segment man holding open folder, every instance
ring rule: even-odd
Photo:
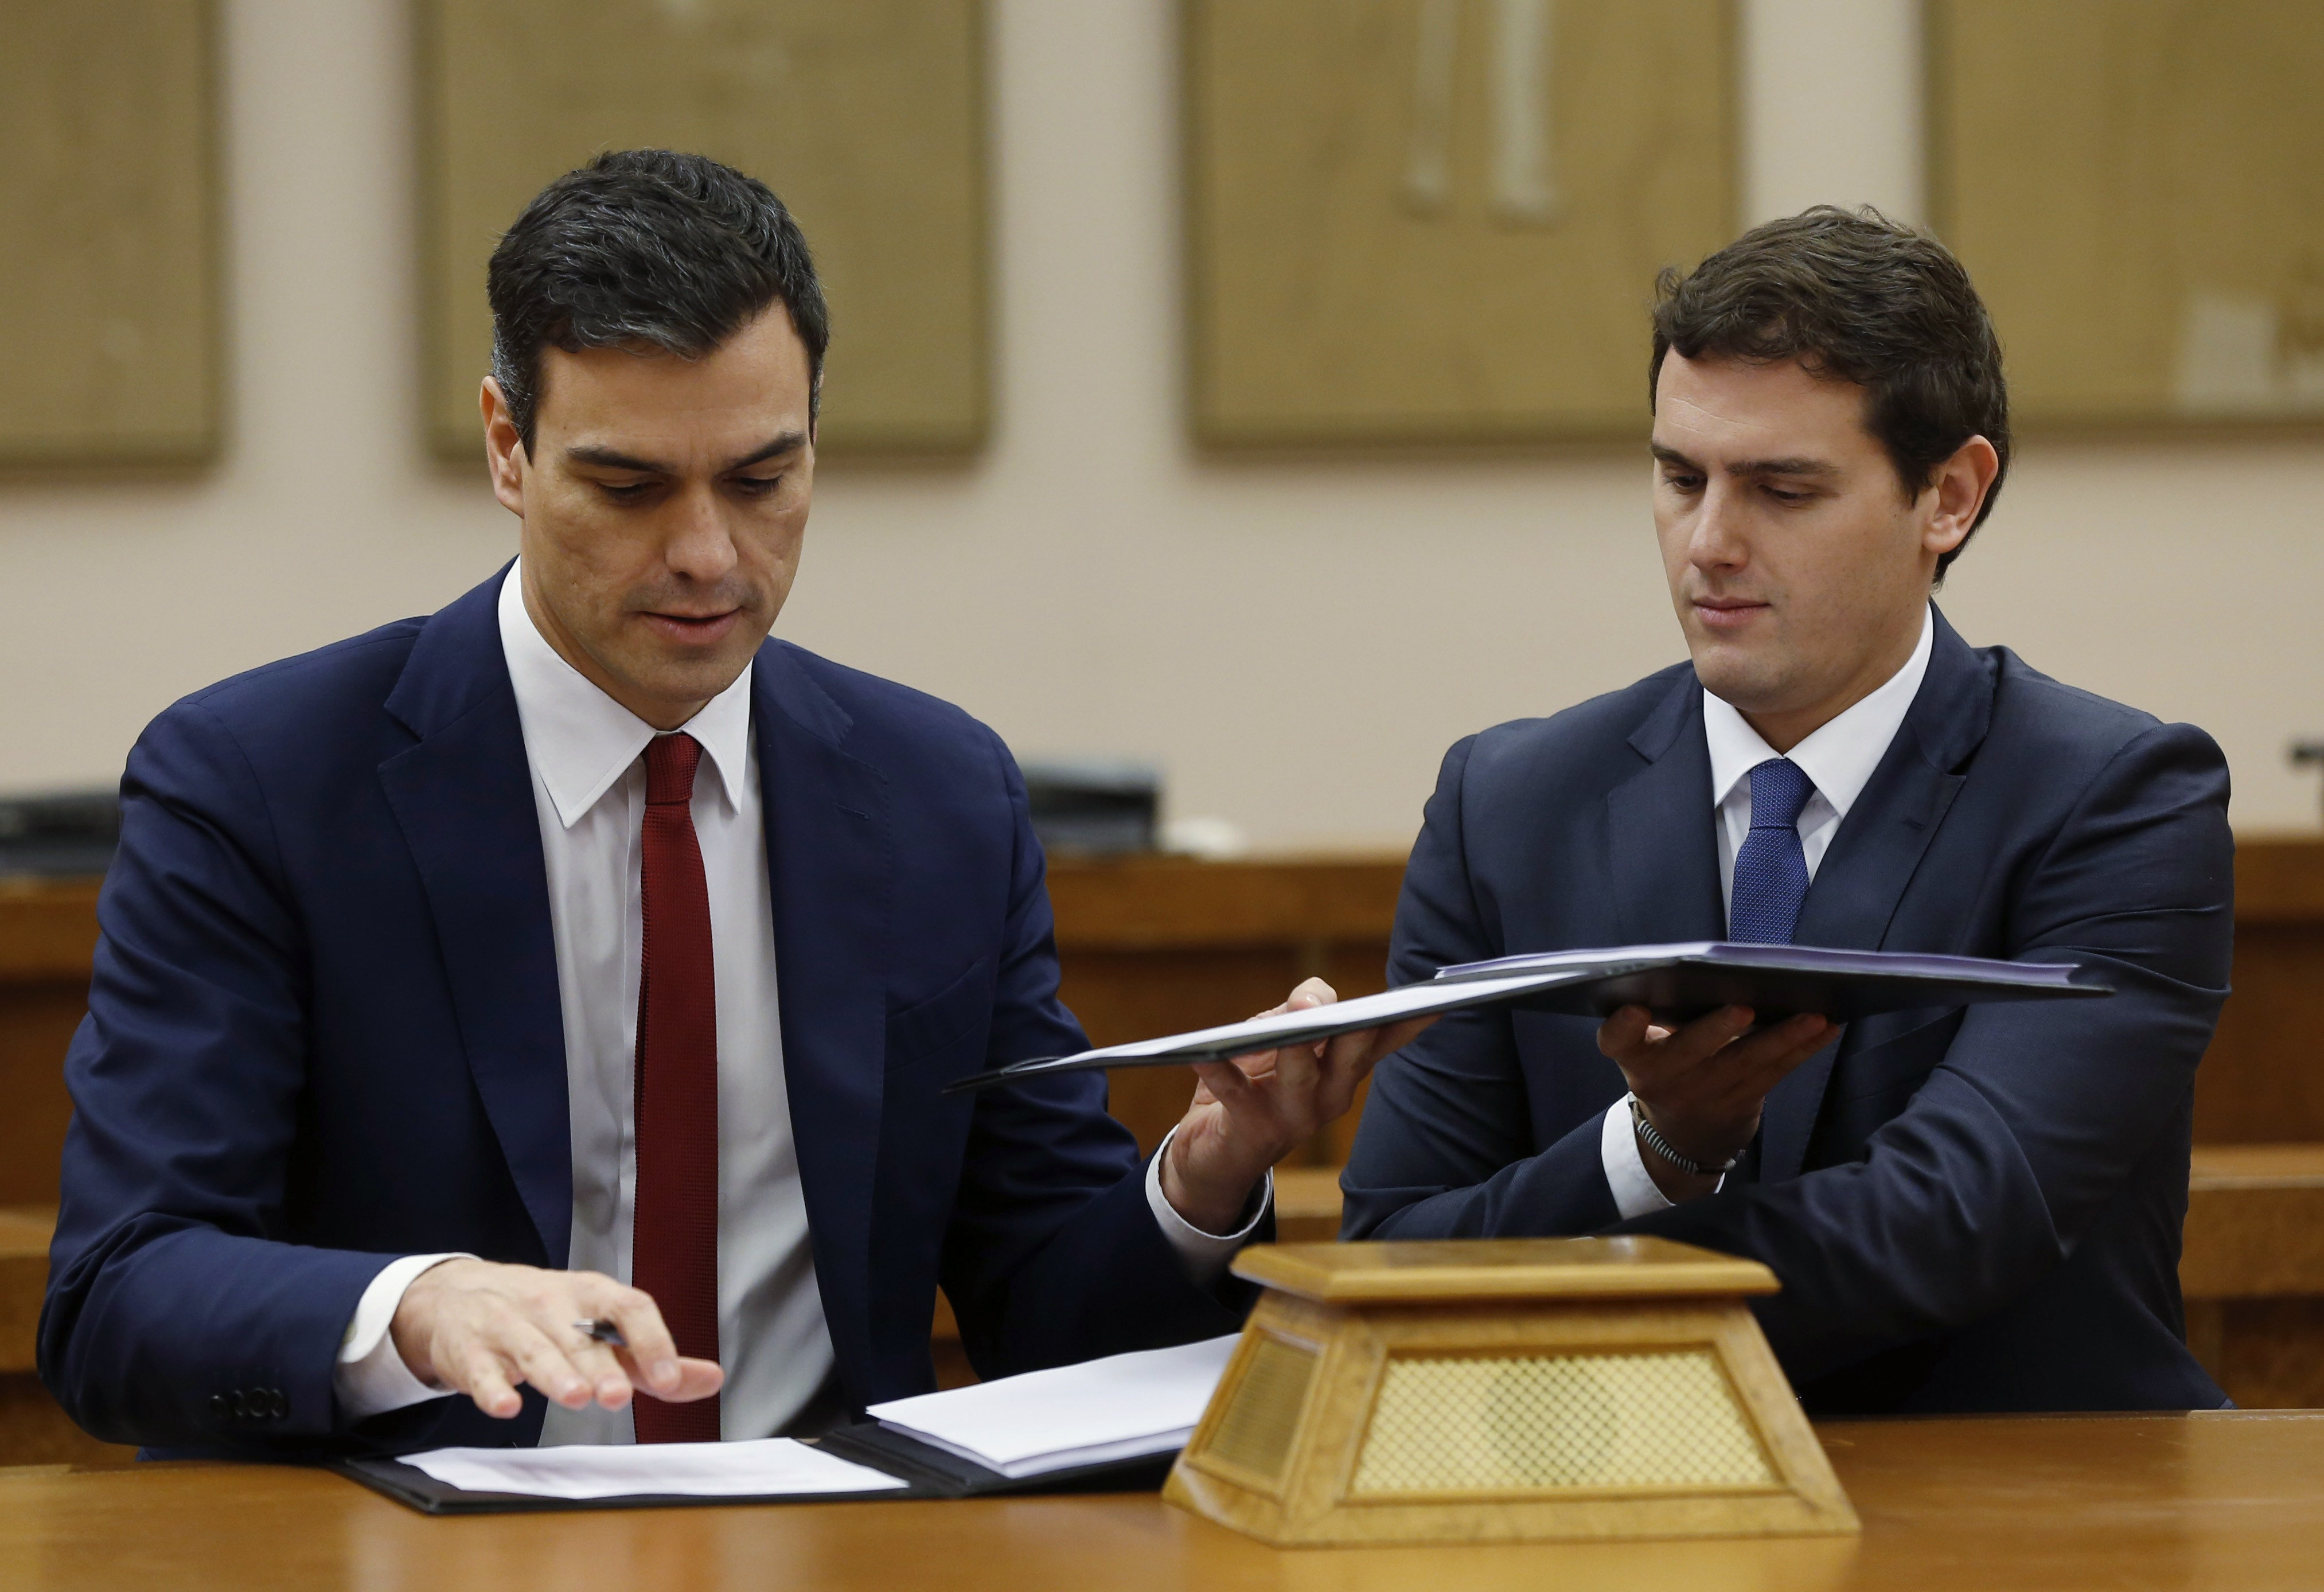
[[[1932,605],[1932,592],[1990,510],[2009,458],[2007,407],[1997,336],[1964,271],[1934,239],[1879,217],[1821,208],[1757,229],[1687,275],[1665,274],[1654,319],[1654,520],[1690,661],[1547,719],[1501,724],[1452,749],[1408,867],[1391,951],[1391,984],[1427,979],[1439,966],[1560,948],[1727,939],[2084,964],[2117,991],[2105,1001],[1914,1009],[1834,1027],[1812,1015],[1758,1029],[1735,1007],[1665,1031],[1633,1008],[1604,1022],[1497,1007],[1452,1014],[1380,1065],[1345,1178],[1347,1237],[1388,1238],[1647,1232],[1765,1261],[1784,1284],[1759,1314],[1807,1405],[1817,1413],[2206,1407],[2224,1397],[2187,1350],[2175,1271],[2187,1192],[2193,1079],[2226,992],[2231,941],[2227,769],[2209,736],[2058,684],[2002,648],[1971,649]]]
[[[1162,1153],[1142,1159],[1091,1077],[968,1101],[942,1092],[964,1073],[1085,1044],[1062,1003],[1039,848],[1014,762],[996,735],[956,708],[767,638],[796,574],[808,509],[827,316],[804,238],[765,186],[699,156],[612,153],[549,186],[503,238],[490,266],[495,358],[479,400],[494,492],[521,520],[521,558],[444,609],[223,683],[176,704],[150,726],[128,759],[121,851],[105,885],[89,1012],[65,1064],[74,1102],[39,1363],[63,1407],[98,1436],[182,1452],[287,1456],[475,1444],[761,1438],[934,1386],[928,1337],[939,1283],[985,1375],[1215,1336],[1240,1321],[1227,1258],[1265,1224],[1268,1167],[1348,1100],[1383,1035],[1215,1066]]]

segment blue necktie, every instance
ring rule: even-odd
[[[1810,879],[1798,828],[1799,816],[1816,788],[1803,769],[1785,759],[1770,759],[1749,770],[1752,805],[1750,830],[1735,858],[1729,911],[1729,940],[1737,943],[1791,943]]]

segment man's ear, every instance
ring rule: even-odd
[[[487,376],[481,383],[480,402],[487,458],[495,497],[512,512],[522,518],[524,477],[529,463],[523,443],[503,392],[494,378]]]
[[[1927,492],[1933,498],[1933,511],[1923,536],[1924,550],[1941,557],[1958,548],[1971,534],[1982,506],[2000,470],[1999,455],[1988,439],[1980,435],[1970,437],[1939,467]]]

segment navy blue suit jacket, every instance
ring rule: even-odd
[[[2083,963],[2119,991],[2103,1001],[1907,1011],[1858,1022],[1772,1091],[1754,1153],[1720,1193],[1622,1223],[1601,1166],[1600,1118],[1626,1089],[1587,1019],[1500,1009],[1447,1017],[1379,1068],[1344,1181],[1349,1238],[1650,1232],[1765,1261],[1784,1287],[1757,1309],[1773,1346],[1811,1409],[1819,1413],[2217,1407],[2224,1396],[2187,1351],[2176,1271],[2188,1185],[2192,1084],[2229,978],[2232,859],[2226,766],[2209,737],[2057,684],[2002,649],[1970,649],[1940,616],[1926,677],[1896,737],[1824,854],[1798,923],[1800,943]],[[1724,917],[1700,683],[1684,664],[1548,719],[1508,723],[1459,743],[1448,755],[1406,874],[1391,952],[1391,984],[1427,978],[1438,965],[1535,950],[1722,938]]]
[[[543,856],[516,704],[498,637],[495,578],[444,610],[231,679],[177,704],[148,727],[126,765],[123,844],[104,888],[90,1009],[65,1063],[74,1105],[40,1348],[42,1376],[69,1413],[97,1436],[176,1450],[281,1454],[534,1440],[544,1407],[533,1393],[512,1423],[445,1399],[353,1425],[335,1406],[332,1369],[343,1330],[370,1278],[392,1255],[453,1250],[554,1268],[566,1265],[572,1194],[566,1065]],[[954,1302],[972,1360],[988,1376],[1236,1330],[1239,1311],[1191,1284],[1148,1208],[1135,1142],[1106,1115],[1098,1075],[949,1099],[940,1086],[982,1066],[1086,1047],[1060,1001],[1042,860],[1014,762],[992,732],[943,703],[770,640],[756,658],[752,713],[765,797],[784,1065],[817,1278],[845,1396],[853,1407],[934,1388],[927,1338],[938,1282]]]

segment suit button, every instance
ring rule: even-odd
[[[224,1421],[233,1418],[234,1411],[232,1403],[226,1394],[213,1394],[208,1402],[210,1412],[215,1418]]]
[[[278,1389],[267,1389],[266,1393],[268,1419],[279,1421],[288,1418],[290,1411],[290,1403],[286,1394]]]

